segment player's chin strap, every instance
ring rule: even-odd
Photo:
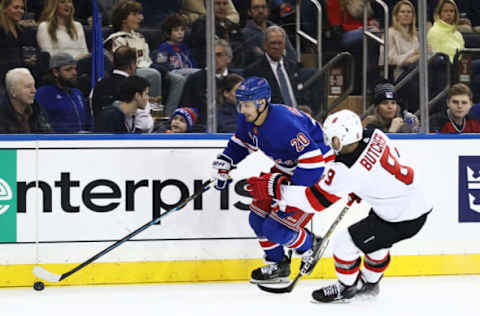
[[[260,111],[257,110],[257,115],[254,121],[253,122],[256,127],[257,125],[255,123],[261,114],[262,115],[268,108],[269,110],[269,105],[268,101],[266,101],[264,110]],[[256,101],[257,109],[259,104],[261,105],[260,101],[262,100],[256,100],[255,103]]]

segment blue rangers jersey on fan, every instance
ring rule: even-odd
[[[250,153],[260,150],[268,156],[275,162],[275,166],[284,173],[290,175],[292,184],[313,185],[322,175],[326,162],[334,160],[335,156],[330,147],[324,144],[323,137],[323,131],[318,122],[314,120],[308,115],[292,107],[278,104],[270,104],[266,120],[260,127],[246,121],[244,115],[239,114],[237,129],[222,154],[230,157],[235,165],[244,159]]]

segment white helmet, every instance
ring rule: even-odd
[[[340,144],[340,148],[334,151],[339,152],[345,146],[359,141],[362,139],[363,129],[361,121],[358,115],[353,112],[349,110],[342,110],[329,115],[326,119],[323,125],[324,135],[324,139],[325,143],[333,148],[332,141],[334,137],[338,137]]]

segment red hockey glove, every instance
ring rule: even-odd
[[[259,177],[252,177],[247,179],[247,185],[246,189],[250,191],[250,195],[256,200],[265,200],[273,198],[277,200],[281,200],[280,184],[289,184],[288,178],[281,174],[275,173],[273,174],[264,174]]]

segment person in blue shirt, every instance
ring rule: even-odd
[[[158,48],[151,53],[151,58],[154,64],[153,66],[156,68],[160,67],[167,71],[196,68],[196,63],[192,56],[191,56],[189,47],[183,42],[187,25],[185,18],[179,14],[170,14],[165,20],[162,25],[162,30],[167,39],[166,41],[161,44]]]
[[[333,150],[323,142],[323,132],[318,122],[295,108],[284,105],[270,103],[271,89],[266,79],[258,77],[248,77],[236,90],[236,98],[239,103],[239,114],[236,132],[231,138],[226,147],[213,163],[216,182],[214,187],[223,191],[231,180],[228,172],[251,153],[260,150],[275,162],[271,170],[283,174],[274,181],[287,182],[297,185],[313,185],[322,175],[326,162],[334,159]],[[273,204],[274,200],[254,200],[250,206],[249,223],[259,240],[260,245],[264,251],[267,265],[252,271],[250,283],[269,283],[288,282],[290,273],[290,256],[285,255],[284,246],[303,256],[302,260],[311,262],[313,253],[318,249],[321,239],[304,228],[314,215],[296,208]],[[315,264],[312,264],[308,274],[312,271]]]
[[[80,90],[76,88],[77,82],[77,70],[76,61],[72,56],[67,53],[60,53],[51,57],[50,64],[50,74],[52,77],[52,83],[39,88],[36,94],[35,99],[47,113],[52,130],[56,133],[74,133],[83,132],[91,130],[92,124],[92,118],[90,110],[84,96]]]

